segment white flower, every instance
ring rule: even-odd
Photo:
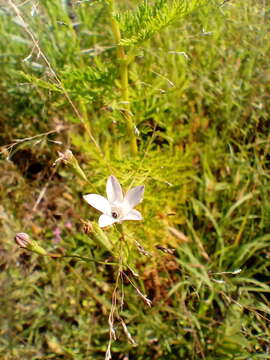
[[[142,220],[142,216],[140,212],[134,209],[133,208],[141,202],[143,198],[144,190],[144,186],[138,186],[131,189],[124,195],[121,186],[118,181],[115,177],[111,175],[107,181],[106,189],[107,195],[107,199],[101,195],[93,194],[84,195],[83,197],[90,205],[103,213],[100,217],[98,222],[100,227],[104,227],[107,226],[127,220]]]

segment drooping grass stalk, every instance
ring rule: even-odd
[[[119,63],[119,67],[121,88],[122,98],[124,109],[124,115],[126,120],[127,126],[128,134],[130,138],[130,143],[131,153],[136,156],[138,150],[135,132],[134,130],[134,126],[132,118],[132,114],[130,109],[128,79],[128,69],[129,61],[125,51],[124,47],[119,45],[121,38],[121,33],[118,22],[114,19],[115,4],[115,0],[109,0],[109,8],[111,20],[111,24],[114,37],[115,41],[117,45],[117,58]]]

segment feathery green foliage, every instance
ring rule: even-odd
[[[123,33],[123,37],[118,45],[127,46],[136,46],[149,39],[154,35],[158,33],[175,21],[186,16],[207,3],[205,0],[175,0],[169,1],[163,0],[159,0],[152,4],[146,0],[133,11],[129,11],[115,15],[120,24],[120,28]]]

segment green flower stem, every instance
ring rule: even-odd
[[[65,258],[76,258],[83,261],[88,262],[94,262],[99,264],[115,266],[118,266],[118,264],[114,262],[109,262],[96,260],[93,258],[85,257],[77,255],[69,254],[67,255],[62,255],[59,257],[60,259]]]
[[[134,156],[138,153],[138,149],[137,145],[136,136],[134,130],[134,126],[132,118],[132,114],[130,108],[129,96],[128,77],[128,69],[129,61],[125,53],[125,50],[123,46],[117,45],[117,58],[119,62],[120,69],[120,78],[122,98],[123,102],[124,102],[125,116],[127,123],[128,134],[130,138],[130,142],[131,152]],[[112,29],[116,44],[119,44],[121,40],[121,34],[118,22],[114,19],[114,13],[115,5],[114,0],[109,0],[109,10],[110,12]]]
[[[119,244],[119,262],[118,264],[119,268],[119,272],[120,274],[123,270],[125,266],[125,262],[126,262],[124,258],[124,240],[125,242],[124,228],[122,223],[118,223],[120,224],[115,224],[116,229],[119,235],[118,246]]]

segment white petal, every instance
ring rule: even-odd
[[[121,221],[128,220],[143,220],[142,216],[140,212],[134,209],[132,210],[126,215],[120,219]]]
[[[121,186],[116,178],[117,177],[111,176],[108,178],[106,188],[107,196],[108,200],[112,203],[118,201],[120,202],[123,201],[123,194]]]
[[[111,225],[117,221],[117,220],[110,216],[104,214],[100,216],[99,219],[98,223],[100,227],[105,227]]]
[[[89,204],[93,207],[102,212],[102,213],[109,214],[111,213],[111,208],[109,203],[107,199],[104,197],[100,195],[94,194],[83,195],[84,200],[86,200],[88,204]]]
[[[142,201],[144,193],[144,186],[137,186],[128,191],[125,197],[124,201],[129,205],[130,209],[134,207]]]

